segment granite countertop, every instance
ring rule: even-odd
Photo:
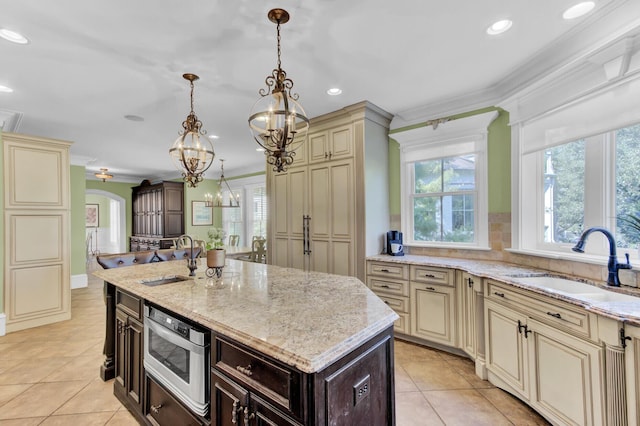
[[[198,259],[197,275],[185,281],[155,286],[142,285],[140,280],[151,280],[178,275],[187,277],[189,272],[185,261],[169,261],[96,271],[94,275],[120,288],[176,313],[307,373],[318,372],[392,324],[399,316],[356,278],[320,273],[227,259],[222,278],[218,281],[206,277],[206,259]]]
[[[408,264],[449,268],[462,270],[479,277],[493,279],[523,289],[538,293],[582,307],[591,312],[640,327],[640,290],[629,287],[615,287],[607,286],[605,282],[595,282],[545,270],[520,266],[503,262],[411,255],[400,256],[376,255],[367,257],[367,260],[380,261],[403,264]],[[596,289],[580,293],[561,291],[554,287],[550,279],[547,286],[543,277],[567,279],[576,282],[576,286],[588,285]],[[607,291],[609,295],[622,295],[618,299],[614,296],[607,298],[602,297]],[[532,280],[527,277],[540,277],[541,279]]]

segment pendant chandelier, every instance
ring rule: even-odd
[[[178,170],[182,172],[183,179],[187,183],[189,187],[196,187],[198,183],[204,179],[203,174],[211,165],[215,156],[212,143],[206,136],[206,131],[201,129],[202,123],[194,113],[193,100],[194,81],[199,79],[198,75],[187,73],[182,76],[190,82],[191,94],[190,102],[191,110],[185,121],[182,124],[183,129],[169,151],[174,163]]]
[[[113,175],[108,173],[107,174],[108,170],[107,168],[100,168],[100,172],[95,173],[96,178],[101,179],[102,179],[103,182],[106,182],[106,180],[113,178]]]
[[[296,150],[304,143],[310,123],[302,107],[298,102],[299,95],[297,93],[291,94],[293,82],[281,67],[280,26],[289,21],[289,13],[282,9],[271,9],[268,14],[269,20],[277,25],[277,66],[265,80],[267,87],[259,90],[260,97],[252,109],[249,118],[249,126],[252,134],[257,143],[264,149],[268,164],[272,165],[275,172],[284,172],[293,162]]]
[[[234,195],[227,181],[224,176],[224,159],[221,159],[221,174],[220,179],[218,183],[219,189],[215,201],[212,195],[208,193],[205,196],[205,207],[231,208],[237,208],[241,206],[239,202],[240,198],[238,194]],[[223,201],[222,191],[225,187],[229,194],[229,198],[228,203],[224,202]]]

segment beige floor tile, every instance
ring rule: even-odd
[[[408,362],[419,361],[442,361],[441,351],[424,347],[408,342],[397,340],[394,343],[394,360],[396,364],[403,365]]]
[[[428,425],[430,426],[445,425],[425,398],[421,392],[406,392],[396,396],[396,426],[423,426]]]
[[[0,385],[11,384],[18,384],[37,383],[50,374],[73,360],[73,358],[55,358],[44,361],[40,359],[28,359],[18,364],[9,370],[0,374]]]
[[[396,364],[395,369],[395,393],[404,392],[415,392],[419,390],[413,381],[404,369],[404,368]]]
[[[445,424],[450,425],[460,425],[489,426],[508,425],[512,424],[500,411],[476,390],[452,390],[450,391],[423,391],[422,393]]]
[[[3,359],[0,355],[0,376],[5,372],[9,371],[24,361],[23,359]]]
[[[139,424],[134,417],[125,408],[121,408],[109,421],[105,426],[136,426]]]
[[[457,357],[449,356],[451,357],[445,358],[446,362],[451,366],[466,380],[472,385],[472,387],[477,389],[494,388],[494,386],[489,382],[478,377],[475,371],[475,362],[470,359],[462,357]]]
[[[33,426],[40,425],[42,421],[44,421],[47,417],[33,417],[31,418],[10,419],[4,420],[0,420],[0,425],[5,426]]]
[[[0,385],[0,407],[23,392],[30,388],[33,384],[18,384],[14,385]]]
[[[73,381],[69,382],[43,383],[36,384],[4,405],[0,411],[0,419],[8,419],[25,418],[37,416],[48,416],[88,384],[84,381]]]
[[[77,357],[92,347],[98,342],[97,340],[85,341],[70,341],[70,339],[65,339],[67,340],[60,341],[58,345],[53,345],[46,350],[38,353],[34,357],[43,359],[63,357]]]
[[[472,385],[447,363],[444,361],[420,361],[418,362],[408,362],[402,365],[409,376],[420,390],[471,389]]]
[[[122,405],[113,394],[113,381],[103,382],[100,378],[96,378],[89,383],[89,385],[84,388],[63,405],[59,409],[55,411],[55,415],[84,413],[107,412],[116,412]]]
[[[117,412],[104,412],[102,413],[76,414],[66,415],[53,415],[47,418],[40,424],[43,426],[67,426],[71,425],[94,426],[104,426]]]
[[[100,371],[100,366],[104,360],[104,356],[100,353],[96,354],[77,357],[72,361],[58,369],[41,380],[44,382],[50,382],[76,380],[92,380],[99,377]]]
[[[482,389],[478,391],[493,404],[502,413],[513,423],[520,426],[531,425],[550,425],[545,419],[532,409],[526,405],[522,403],[519,399],[500,389],[495,388],[493,389]]]

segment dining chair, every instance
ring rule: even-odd
[[[252,250],[250,256],[249,254],[249,259],[251,262],[264,263],[266,259],[266,239],[262,238],[254,238],[252,242]]]
[[[237,247],[239,244],[239,235],[235,234],[231,235],[229,235],[229,246],[232,246]]]

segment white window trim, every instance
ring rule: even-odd
[[[487,147],[488,126],[498,115],[497,110],[451,121],[441,124],[435,128],[429,127],[421,127],[389,135],[400,144],[401,182],[401,219],[405,246],[490,250],[488,228]],[[476,190],[477,196],[475,214],[475,241],[471,243],[432,242],[414,241],[412,237],[413,222],[412,209],[410,202],[412,175],[413,171],[411,165],[415,161],[467,154],[476,153]]]

